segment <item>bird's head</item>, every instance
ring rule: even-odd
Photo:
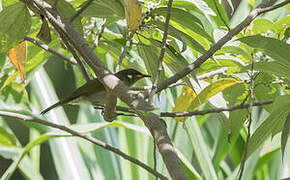
[[[136,82],[141,79],[145,77],[150,77],[152,76],[143,74],[140,72],[134,69],[124,69],[126,70],[122,70],[116,73],[115,75],[128,86],[131,86]]]

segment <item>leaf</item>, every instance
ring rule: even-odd
[[[290,53],[289,48],[290,50],[290,44],[288,44],[280,40],[268,37],[258,36],[260,35],[256,35],[254,36],[249,36],[238,39],[240,41],[254,48],[262,49],[266,55],[270,56],[272,58],[278,62],[290,68],[290,63],[289,56],[290,58]]]
[[[42,23],[41,28],[38,34],[37,33],[37,37],[45,43],[48,44],[51,42],[51,37],[50,30],[47,20],[44,18],[41,19]]]
[[[284,157],[284,154],[288,138],[289,138],[290,130],[290,113],[289,113],[283,126],[283,128],[281,138],[281,145],[282,157]]]
[[[15,67],[20,73],[22,81],[24,82],[25,78],[25,66],[27,58],[27,45],[26,41],[24,41],[22,42],[8,51],[8,56],[10,60]]]
[[[284,17],[275,22],[273,26],[273,29],[277,31],[275,32],[279,32],[278,33],[282,31],[284,29],[285,29],[290,26],[290,15],[288,15]]]
[[[222,18],[228,26],[229,24],[229,20],[226,12],[222,2],[217,0],[214,0],[216,3],[216,6],[215,3],[214,4],[213,0],[208,0],[204,0],[207,4],[209,8],[213,11],[215,12],[213,13],[215,14],[211,15],[211,17],[216,23],[219,27],[225,26],[224,22],[220,19]],[[217,7],[219,12],[218,14],[217,9]]]
[[[143,59],[146,69],[148,72],[152,77],[152,79],[154,79],[156,75],[158,63],[158,57],[159,55],[157,54],[159,50],[154,46],[150,46],[142,44],[139,44],[138,47],[138,52],[141,58]],[[159,81],[162,80],[166,79],[165,78],[164,70],[162,70],[161,75],[159,78]]]
[[[197,159],[201,169],[203,176],[204,174],[205,179],[213,180],[217,180],[218,179],[211,160],[211,156],[207,145],[202,135],[201,129],[198,124],[196,120],[192,117],[191,119],[185,122],[185,129],[190,140],[190,142],[194,150],[194,154],[196,159]]]
[[[187,34],[181,31],[170,25],[169,24],[168,31],[169,35],[170,35],[178,39],[182,42],[183,42],[183,48],[181,49],[185,49],[187,44],[190,46],[191,50],[195,51],[195,50],[199,52],[204,53],[205,51],[204,47],[197,41]],[[164,23],[160,21],[152,21],[153,24],[157,26],[160,30],[164,31]]]
[[[178,157],[181,162],[186,173],[189,179],[194,180],[198,180],[202,179],[200,175],[198,173],[194,168],[191,162],[189,162],[187,158],[177,149],[175,149],[176,153],[177,153]]]
[[[0,42],[2,46],[0,51],[2,52],[6,52],[11,48],[17,44],[24,39],[25,36],[29,33],[31,25],[31,17],[28,10],[25,5],[24,3],[20,2],[14,4],[3,9],[4,10],[0,12]]]
[[[187,12],[181,9],[176,8],[172,8],[171,11],[171,20],[180,25],[180,27],[187,28],[199,35],[200,35],[212,42],[213,42],[213,38],[205,31],[201,22],[199,19],[190,13]],[[157,8],[152,11],[152,14],[156,14],[165,16],[166,18],[167,11],[167,7],[160,7],[162,8]],[[173,26],[181,31],[183,31],[183,29],[179,29],[179,27],[178,27]],[[174,25],[174,24],[175,23],[171,24]]]
[[[253,35],[264,33],[265,33],[270,30],[271,30],[274,24],[272,21],[265,18],[256,18],[252,23],[252,31]]]
[[[183,112],[187,111],[187,110],[190,106],[192,102],[196,97],[197,95],[191,88],[187,86],[183,86],[182,89],[181,94],[180,94],[175,102],[175,107],[173,109],[174,112]],[[184,122],[186,119],[186,117],[175,117],[174,119],[177,121]]]
[[[263,61],[259,62],[256,62],[254,65],[254,69],[262,72],[266,72],[267,74],[272,75],[274,74],[281,77],[286,78],[289,80],[290,80],[290,78],[289,67],[288,67],[284,65],[274,61],[275,62],[268,62]],[[249,65],[244,68],[248,69],[251,69],[251,65]]]
[[[0,125],[0,148],[2,144],[3,145],[7,147],[15,146],[16,144],[16,140],[14,136],[8,132],[2,127]]]
[[[124,9],[123,5],[117,0],[103,0],[99,1],[93,1],[89,7],[85,9],[85,10],[81,15],[81,16],[86,17],[93,17],[106,18],[106,26],[109,25],[110,25],[119,20],[125,18]]]
[[[1,180],[5,180],[10,178],[13,173],[17,168],[18,165],[23,158],[33,147],[42,143],[52,138],[59,137],[64,137],[69,135],[65,135],[49,134],[45,134],[43,135],[42,135],[36,139],[28,143],[22,151],[9,167],[4,173],[0,179]]]
[[[221,79],[211,84],[201,91],[196,97],[191,104],[189,108],[189,111],[195,110],[197,108],[201,105],[207,102],[209,98],[210,98],[220,92],[226,89],[227,88],[232,86],[236,84],[238,82],[234,79],[230,78],[224,78],[226,79]]]
[[[280,96],[275,99],[273,110],[269,117],[258,127],[251,137],[249,142],[248,151],[248,157],[269,137],[272,133],[272,136],[281,131],[284,124],[286,120],[287,115],[289,114],[290,104],[290,96],[288,95],[283,95],[285,96]]]
[[[139,0],[124,0],[125,11],[125,15],[128,29],[131,30],[137,30],[140,25],[142,21],[142,8],[138,1]]]

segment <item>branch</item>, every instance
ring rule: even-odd
[[[243,154],[240,165],[238,180],[241,180],[244,170],[247,157],[249,141],[251,136],[251,132],[252,116],[252,112],[254,100],[254,80],[255,76],[254,71],[254,60],[252,56],[251,60],[252,60],[251,66],[251,70],[249,74],[250,74],[250,90],[249,88],[250,100],[248,110],[249,111],[248,120],[248,126],[247,128],[248,132],[246,140],[244,147]]]
[[[157,72],[156,72],[154,80],[153,79],[152,89],[149,95],[149,102],[151,103],[153,99],[153,95],[156,93],[157,89],[158,82],[160,74],[161,74],[162,68],[162,64],[165,53],[166,47],[166,42],[168,34],[168,30],[171,13],[172,1],[174,0],[169,0],[168,2],[167,13],[166,17],[163,37],[161,46],[161,50],[160,55],[158,59]]]
[[[156,114],[152,113],[150,114],[154,117],[148,116],[143,116],[144,112],[140,112],[136,109],[141,109],[145,111],[152,110],[153,106],[145,101],[144,97],[138,96],[134,98],[127,86],[109,71],[95,54],[93,50],[89,46],[85,39],[81,37],[80,33],[75,30],[69,22],[56,11],[51,6],[43,0],[31,0],[38,8],[41,12],[50,22],[58,32],[60,34],[65,34],[70,42],[86,62],[92,69],[98,77],[101,83],[111,92],[136,111],[136,112],[150,131],[154,140],[158,146],[160,152],[162,156],[164,162],[172,179],[187,179],[186,174],[180,162],[172,144],[166,129],[165,123]]]
[[[280,3],[269,7],[261,8],[259,6],[255,9],[238,25],[235,28],[231,30],[214,45],[207,51],[201,56],[191,64],[190,64],[184,68],[184,69],[177,73],[173,76],[161,83],[158,87],[157,93],[165,89],[170,85],[174,83],[183,78],[197,68],[213,55],[216,51],[220,49],[223,45],[229,41],[236,35],[239,33],[252,22],[255,18],[261,14],[268,12],[281,7],[289,3],[290,3],[290,0],[286,0]]]
[[[126,43],[126,45],[125,45],[123,50],[119,58],[119,60],[116,68],[116,72],[117,72],[119,71],[122,64],[122,61],[125,57],[127,53],[128,49],[131,45],[132,39],[136,31],[137,30],[133,30],[130,34]]]
[[[248,104],[241,104],[229,107],[221,108],[216,108],[199,111],[185,112],[161,112],[160,116],[163,117],[181,117],[190,116],[199,115],[203,115],[211,113],[218,113],[224,111],[232,111],[234,110],[248,108],[250,105],[250,103],[246,103]],[[268,101],[258,102],[253,102],[253,106],[261,106],[271,104],[275,101],[273,100],[266,100]]]
[[[34,117],[12,112],[2,111],[0,109],[0,115],[3,116],[9,117],[16,118],[19,120],[27,122],[31,122],[40,124],[61,130],[66,132],[74,136],[76,136],[86,140],[96,145],[112,152],[135,164],[143,168],[154,175],[160,178],[161,179],[167,179],[166,177],[161,174],[145,164],[137,159],[134,158],[128,155],[116,148],[108,144],[89,135],[83,134],[79,132],[62,125],[60,125]]]
[[[24,39],[30,42],[31,42],[41,48],[55,55],[68,62],[75,65],[76,63],[77,65],[77,61],[73,58],[68,57],[64,55],[49,47],[48,46],[48,45],[40,43],[40,42],[35,39],[32,38],[28,36],[27,35]]]

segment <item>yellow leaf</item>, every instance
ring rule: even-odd
[[[8,56],[13,65],[17,68],[20,73],[23,82],[25,79],[25,65],[27,57],[27,46],[26,41],[23,41],[16,46],[12,48],[8,51]]]
[[[231,78],[224,78],[226,79],[221,79],[211,84],[205,88],[197,95],[190,87],[184,86],[180,95],[177,99],[175,103],[175,106],[173,110],[175,112],[180,112],[191,111],[195,110],[200,106],[205,103],[212,97],[222,91],[229,87],[230,87],[236,84],[237,82],[235,79]],[[177,121],[183,122],[185,121],[187,117],[178,117],[174,118]]]
[[[142,8],[138,1],[139,0],[124,0],[125,10],[125,15],[128,29],[131,30],[136,30],[140,26],[142,19]]]
[[[175,112],[182,112],[187,111],[190,106],[192,102],[195,98],[197,95],[191,88],[187,86],[183,86],[182,91],[180,95],[177,99],[175,103],[175,106],[173,110]],[[175,117],[177,118],[173,118],[177,121],[184,122],[186,118],[184,117]]]

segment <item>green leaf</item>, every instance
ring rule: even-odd
[[[152,79],[154,79],[156,75],[158,63],[159,53],[158,55],[159,50],[158,48],[154,46],[150,46],[142,44],[139,44],[138,47],[138,52],[140,56],[143,60],[148,73],[152,76]],[[164,80],[165,78],[164,70],[163,70],[161,75],[159,79],[160,80]]]
[[[190,180],[198,180],[202,179],[200,175],[198,173],[194,168],[191,163],[191,161],[190,163],[183,154],[177,149],[175,149],[177,153],[179,160],[180,160],[187,175]]]
[[[243,48],[236,46],[225,46],[223,47],[215,53],[215,55],[226,54],[224,53],[229,53],[235,56],[240,55],[247,59],[247,60],[251,59],[250,53],[249,55]]]
[[[119,1],[115,0],[101,0],[99,1],[93,1],[89,7],[82,13],[82,16],[94,17],[107,18],[123,19],[125,18],[124,9],[122,5]]]
[[[290,96],[288,95],[283,95],[285,96],[280,96],[275,100],[273,110],[269,117],[259,126],[251,137],[249,142],[248,151],[248,157],[269,137],[272,133],[272,136],[281,131],[286,120],[287,115],[289,114],[290,104]]]
[[[290,53],[289,48],[290,50],[290,44],[288,44],[280,40],[268,37],[265,37],[257,35],[255,36],[249,36],[238,39],[240,41],[254,48],[262,49],[260,50],[264,51],[264,53],[272,58],[278,62],[284,65],[289,68],[290,68],[290,63],[289,56],[290,58]]]
[[[171,20],[175,22],[185,28],[189,28],[189,29],[197,34],[202,36],[212,42],[213,42],[213,38],[208,34],[206,32],[203,28],[203,26],[200,20],[196,17],[190,13],[187,12],[181,9],[176,8],[172,8],[171,11]],[[166,16],[167,12],[167,7],[160,7],[162,8],[157,8],[152,11],[153,14],[156,14]]]
[[[288,137],[289,139],[290,129],[290,113],[289,113],[283,126],[283,128],[281,138],[281,145],[282,157],[284,157],[285,148],[287,143]]]
[[[0,156],[1,156],[7,159],[11,159],[17,156],[21,153],[22,149],[23,148],[15,147],[11,147],[1,146],[0,144]]]
[[[262,61],[254,64],[254,69],[259,71],[269,73],[267,74],[272,75],[274,74],[278,76],[283,78],[287,78],[289,81],[290,79],[289,67],[288,67],[284,65],[274,61],[275,62],[268,62]],[[251,69],[251,65],[249,65],[244,68],[248,69]]]
[[[197,41],[187,34],[181,31],[170,25],[169,26],[168,31],[169,35],[170,35],[178,39],[183,42],[183,47],[183,49],[187,48],[185,46],[188,44],[192,51],[196,51],[195,50],[199,52],[204,53],[205,51],[204,47]],[[164,31],[164,23],[159,21],[152,21],[153,24],[157,26],[160,30]]]
[[[59,137],[64,137],[68,135],[47,134],[44,135],[42,135],[38,138],[28,143],[19,155],[13,162],[6,171],[5,171],[0,180],[5,180],[10,178],[13,173],[17,168],[18,165],[23,158],[33,147],[42,143],[52,138]]]
[[[64,0],[59,0],[57,4],[57,9],[58,11],[62,16],[66,18],[71,18],[74,14],[75,16],[76,11],[71,4],[67,2]],[[78,31],[78,32],[82,33],[83,31],[82,25],[81,22],[81,16],[78,16],[72,23],[73,27],[75,27]]]
[[[205,177],[205,179],[216,180],[218,179],[212,163],[211,160],[210,154],[208,148],[208,146],[206,145],[202,135],[201,130],[197,122],[194,118],[190,118],[192,119],[186,121],[185,124],[185,128],[191,144],[194,150],[194,153],[199,164],[202,172]]]
[[[2,127],[0,125],[0,147],[1,145],[8,146],[15,146],[16,144],[16,140],[14,136],[8,132]]]
[[[256,18],[252,23],[252,31],[253,35],[264,33],[265,33],[270,30],[271,30],[274,24],[272,21],[264,18]]]
[[[207,4],[211,10],[213,10],[216,15],[212,15],[211,17],[216,23],[219,27],[225,26],[223,21],[220,19],[222,18],[228,26],[229,24],[229,20],[223,5],[222,1],[214,0],[216,3],[216,6],[213,1],[213,0],[204,0]],[[218,11],[217,10],[218,7]],[[219,13],[217,12],[219,11]],[[220,13],[220,15],[218,14]],[[221,17],[219,16],[221,15]],[[204,8],[204,5],[203,6]]]
[[[273,25],[273,29],[277,31],[278,33],[282,31],[284,29],[285,29],[290,26],[290,15],[288,15],[284,17],[275,22],[274,27]]]
[[[14,4],[3,9],[4,10],[0,12],[0,36],[1,52],[6,52],[15,45],[17,44],[24,39],[25,36],[29,33],[31,25],[31,17],[28,10],[25,5],[24,3],[19,2]]]

